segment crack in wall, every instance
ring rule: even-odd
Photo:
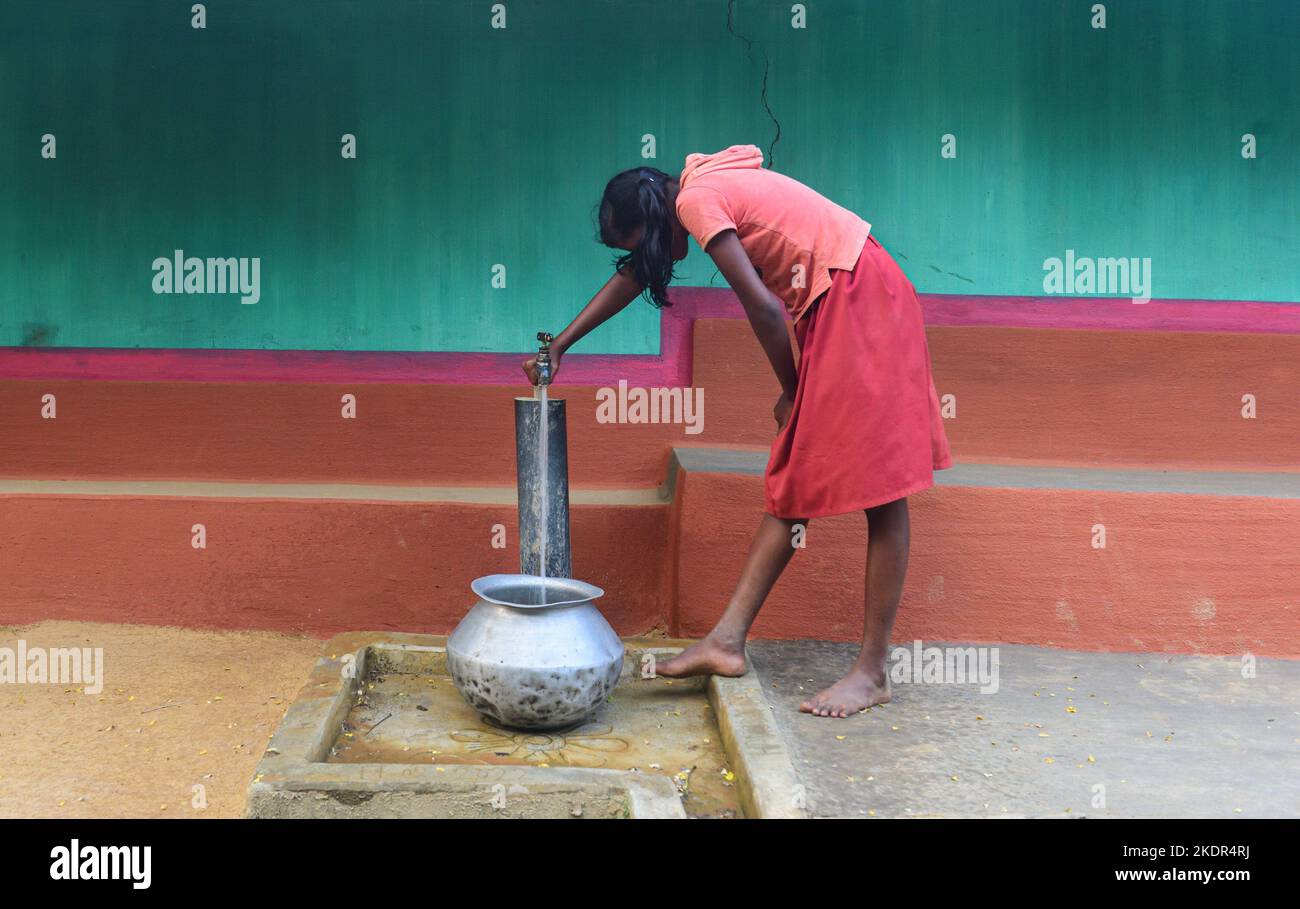
[[[761,104],[776,128],[775,134],[768,148],[766,159],[766,166],[770,169],[774,169],[774,149],[781,137],[781,126],[770,106],[767,98],[768,80],[770,69],[770,61],[764,49],[759,48],[763,61],[763,71],[760,95]],[[746,44],[748,60],[754,62],[754,43],[750,38],[735,31],[733,27],[733,19],[735,0],[728,0],[727,19],[727,31],[741,40]]]
[[[976,284],[974,280],[954,272],[946,271],[932,264],[929,267],[933,270],[941,274],[953,277],[965,282],[972,284]]]

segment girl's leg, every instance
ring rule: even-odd
[[[886,662],[892,629],[901,597],[909,553],[910,525],[906,499],[899,500],[867,510],[868,532],[864,634],[860,654],[847,675],[834,685],[805,701],[799,709],[819,716],[846,717],[873,706],[889,701],[891,695]]]
[[[657,664],[655,674],[672,678],[709,674],[738,677],[745,672],[744,642],[750,628],[771,589],[788,563],[794,551],[792,529],[794,525],[807,522],[791,519],[780,519],[765,514],[756,534],[736,589],[722,617],[704,639],[689,647],[673,659]]]

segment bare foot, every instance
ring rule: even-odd
[[[799,710],[818,716],[842,718],[850,716],[875,706],[886,703],[891,699],[891,690],[887,675],[870,673],[855,667],[843,678],[832,686],[820,692],[802,703]]]
[[[743,675],[746,669],[743,645],[737,647],[720,643],[707,636],[703,640],[686,648],[682,653],[666,661],[656,663],[655,674],[662,677],[679,678],[703,675],[713,675],[736,677]]]

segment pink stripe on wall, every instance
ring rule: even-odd
[[[354,382],[508,385],[522,383],[521,364],[531,353],[308,351],[176,349],[42,348],[0,347],[0,380],[51,380],[335,383]],[[927,325],[1105,330],[1300,334],[1300,304],[1242,301],[1156,300],[1137,305],[1127,298],[1073,297],[1005,297],[948,295],[920,295]],[[744,312],[729,288],[676,288],[671,294],[675,304],[662,312],[660,355],[611,355],[574,353],[564,359],[563,382],[574,385],[606,385],[621,379],[638,386],[686,386],[691,382],[692,322],[700,318],[744,318]]]
[[[1254,333],[1300,333],[1300,304],[1276,302],[1181,300],[1153,300],[1146,303],[1135,303],[1129,298],[1095,297],[1005,297],[950,295],[920,295],[927,325],[1078,329],[1101,330]]]

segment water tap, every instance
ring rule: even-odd
[[[552,366],[550,354],[550,346],[554,339],[552,334],[544,331],[537,334],[537,339],[541,343],[537,357],[537,368],[538,380],[536,384],[550,386],[552,375]]]

